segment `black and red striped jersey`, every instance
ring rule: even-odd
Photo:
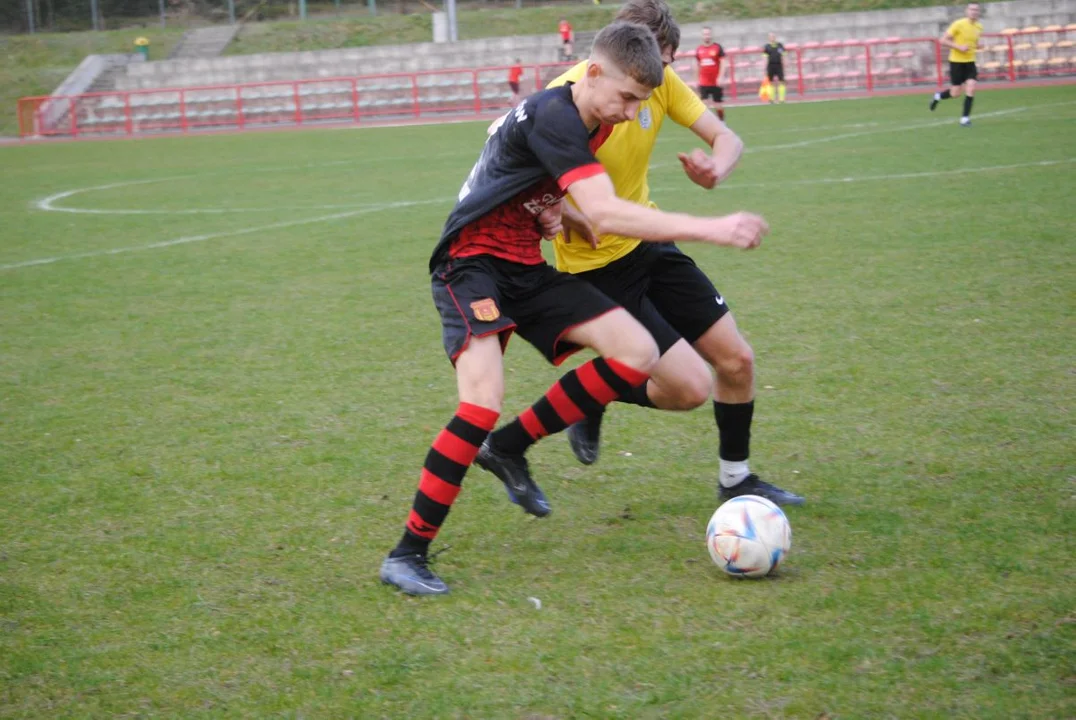
[[[571,183],[604,172],[594,153],[612,130],[612,126],[601,126],[593,133],[588,132],[573,101],[570,84],[533,94],[505,116],[496,131],[488,138],[480,156],[460,190],[457,203],[448,218],[430,261],[430,271],[448,258],[488,255],[524,264],[544,263],[540,246],[542,238],[537,222],[537,215],[560,202]]]

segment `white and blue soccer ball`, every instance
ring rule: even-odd
[[[781,563],[791,547],[791,528],[785,515],[779,507],[767,499],[753,495],[745,495],[731,499],[720,506],[713,514],[707,526],[706,535],[707,548],[714,563],[729,575],[740,577],[762,577],[774,571]]]

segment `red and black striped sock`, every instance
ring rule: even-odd
[[[613,359],[595,358],[565,375],[539,400],[515,419],[491,435],[491,443],[501,452],[515,455],[522,454],[534,443],[546,436],[554,434],[587,417],[600,414],[604,407],[616,399],[630,397],[634,388],[646,383],[648,375]]]
[[[431,542],[437,534],[461,488],[462,481],[486,437],[495,425],[500,413],[496,411],[461,401],[454,417],[436,438],[425,460],[420,482],[402,539],[389,556],[395,557],[417,553],[425,554]]]

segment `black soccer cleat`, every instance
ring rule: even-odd
[[[406,594],[417,596],[436,595],[449,593],[449,587],[435,574],[429,569],[427,556],[418,553],[397,557],[388,557],[383,561],[380,571],[380,578],[383,583],[395,586]]]
[[[475,460],[475,464],[497,476],[505,486],[510,500],[523,508],[525,512],[538,517],[546,517],[552,512],[544,494],[531,477],[527,461],[524,456],[503,454],[492,448],[489,437],[483,443]]]
[[[928,109],[932,112],[935,110],[940,101],[937,95],[933,96]]]
[[[757,475],[752,473],[737,485],[731,487],[719,486],[719,497],[722,502],[742,495],[754,495],[762,497],[779,506],[799,506],[805,504],[805,499],[801,496],[761,480]]]
[[[579,462],[585,465],[592,465],[598,460],[600,447],[600,433],[603,413],[593,417],[588,417],[583,420],[568,427],[567,434],[572,451]]]

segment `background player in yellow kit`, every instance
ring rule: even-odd
[[[952,23],[941,39],[942,45],[951,49],[949,55],[951,88],[944,91],[935,93],[930,104],[930,110],[933,111],[941,100],[958,97],[964,92],[965,98],[960,124],[966,127],[971,125],[970,117],[977,80],[977,67],[975,61],[979,38],[984,28],[979,21],[980,7],[978,3],[969,3],[966,8],[966,17]]]
[[[760,480],[748,467],[750,433],[754,408],[754,363],[752,349],[739,332],[725,300],[691,258],[672,244],[650,244],[628,236],[603,235],[593,248],[585,217],[565,202],[565,227],[575,228],[554,242],[558,268],[586,279],[631,312],[657,340],[661,357],[649,380],[622,401],[660,409],[687,410],[705,404],[713,388],[713,408],[719,436],[720,495],[724,498],[745,494],[761,495],[781,505],[802,504],[804,498]],[[630,0],[617,15],[617,19],[646,25],[654,32],[666,64],[664,81],[642,105],[635,120],[617,125],[597,155],[615,185],[618,196],[642,205],[650,205],[647,173],[653,148],[665,117],[691,130],[713,149],[709,154],[700,149],[678,156],[690,180],[710,190],[731,174],[743,151],[743,142],[707,109],[690,87],[669,67],[680,41],[680,31],[665,0]],[[580,461],[588,465],[598,458],[601,415],[570,427],[571,447]],[[586,69],[582,62],[552,82],[551,87],[579,80]],[[709,368],[716,370],[716,383]]]

